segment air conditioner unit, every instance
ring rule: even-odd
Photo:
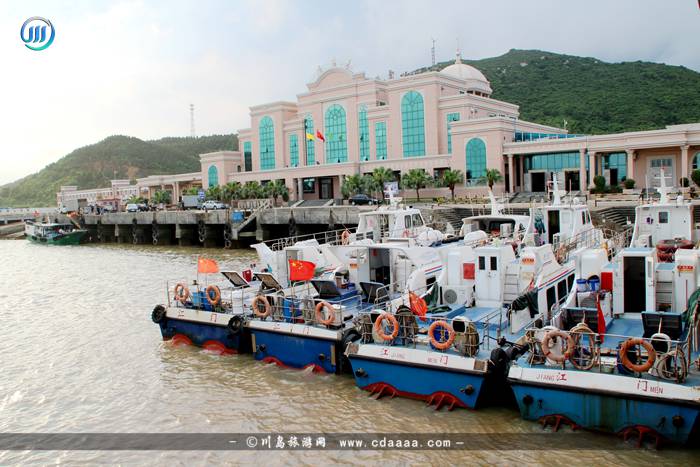
[[[466,304],[471,301],[471,287],[447,287],[442,289],[442,294],[444,303],[451,305],[462,305]]]

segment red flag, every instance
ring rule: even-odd
[[[324,142],[326,141],[324,136],[323,135],[320,131],[321,130],[317,130],[316,133],[316,137],[322,141]]]
[[[215,260],[202,258],[200,257],[198,260],[198,273],[206,274],[217,273],[219,272],[219,268],[217,263]]]
[[[311,279],[314,277],[315,265],[314,263],[308,261],[296,260],[289,260],[289,277],[290,281],[306,281]]]
[[[598,296],[597,301],[597,316],[598,326],[597,332],[600,336],[600,341],[602,345],[604,338],[603,337],[606,331],[606,328],[604,316],[601,305],[600,304],[600,300]]]
[[[413,292],[409,292],[409,298],[411,311],[420,318],[421,321],[426,321],[427,305],[424,299],[419,296]]]

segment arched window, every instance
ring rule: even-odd
[[[486,175],[486,147],[484,141],[479,138],[473,138],[468,143],[466,147],[466,180],[468,184],[473,184]]]
[[[269,116],[265,116],[260,120],[259,127],[259,148],[260,166],[261,170],[269,170],[275,168],[275,152],[274,129],[274,124],[272,120]]]
[[[700,152],[697,152],[692,159],[692,169],[695,170],[699,168],[700,168],[699,164],[700,162]]]
[[[370,159],[369,146],[369,128],[367,114],[367,109],[366,105],[361,105],[359,111],[358,115],[359,125],[359,143],[360,161],[367,161]]]
[[[218,180],[218,170],[216,166],[212,165],[211,165],[208,170],[208,187],[218,186],[219,185]]]
[[[289,134],[290,156],[290,163],[291,167],[298,167],[299,165],[298,142],[298,138],[297,134]]]
[[[421,94],[415,91],[409,91],[403,96],[401,104],[402,120],[402,137],[403,153],[404,157],[408,157],[421,156],[425,155],[424,109],[423,98]]]
[[[304,125],[305,133],[304,138],[306,142],[306,164],[307,166],[315,164],[315,139],[314,125],[313,120],[311,116],[307,116],[304,120]]]
[[[345,110],[340,105],[334,104],[327,109],[325,116],[325,128],[326,150],[326,163],[338,163],[347,161],[346,117]]]

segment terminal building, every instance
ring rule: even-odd
[[[341,66],[319,71],[318,75],[294,101],[280,101],[250,107],[250,127],[238,130],[239,150],[200,155],[201,173],[153,176],[138,180],[138,193],[151,193],[158,189],[170,189],[177,200],[184,185],[209,187],[233,182],[284,180],[292,200],[341,198],[340,189],[344,176],[371,173],[376,167],[387,167],[399,177],[412,169],[424,169],[429,175],[438,177],[446,169],[461,170],[465,180],[456,190],[456,196],[484,193],[483,178],[487,169],[497,168],[504,178],[495,188],[501,192],[544,192],[548,181],[554,176],[570,191],[587,191],[596,175],[604,176],[608,185],[617,185],[627,178],[635,179],[637,188],[658,186],[662,168],[668,186],[679,186],[698,165],[700,153],[700,123],[669,126],[663,129],[603,135],[571,135],[564,129],[520,120],[518,106],[491,98],[491,84],[479,70],[462,62],[458,52],[454,63],[439,71],[430,71],[387,79],[371,78]],[[446,196],[446,189],[434,190],[433,196]]]

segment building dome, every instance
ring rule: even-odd
[[[444,68],[441,72],[442,73],[451,77],[466,81],[468,91],[476,91],[487,94],[491,94],[492,90],[489,82],[485,76],[479,70],[474,67],[461,62],[461,57],[458,51],[455,61],[455,63]]]

